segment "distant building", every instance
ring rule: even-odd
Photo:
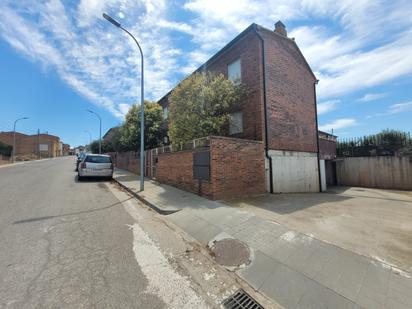
[[[16,143],[15,156],[19,157],[30,158],[37,158],[56,157],[61,155],[60,138],[56,136],[48,134],[41,134],[27,135],[22,133],[16,132]],[[10,131],[8,132],[0,132],[0,140],[4,143],[9,145],[13,145],[13,138],[14,132]]]
[[[319,149],[320,159],[329,160],[331,160],[336,159],[337,151],[336,153],[337,140],[337,136],[322,131],[318,131],[319,143]]]
[[[68,144],[63,144],[63,154],[61,155],[66,156],[70,155],[70,145]]]
[[[113,138],[116,132],[120,127],[118,125],[117,127],[113,127],[108,130],[104,135],[102,139],[105,141],[109,142],[112,141]]]

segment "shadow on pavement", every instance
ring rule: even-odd
[[[251,206],[260,208],[280,214],[288,214],[301,211],[305,209],[325,203],[341,202],[353,198],[349,196],[344,196],[337,194],[313,193],[287,193],[285,194],[266,194],[249,198],[226,200],[225,203],[229,205],[238,207],[243,206]]]
[[[113,204],[99,208],[91,209],[83,211],[76,212],[58,215],[46,216],[32,218],[20,220],[13,222],[13,224],[17,224],[34,222],[39,221],[51,219],[60,217],[64,217],[69,216],[82,214],[95,212],[105,210],[115,206],[120,205],[124,202],[128,200],[133,199],[133,197],[130,197],[122,201],[119,201]]]

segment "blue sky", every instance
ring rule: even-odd
[[[26,116],[31,119],[19,122],[18,130],[33,135],[38,129],[60,136],[63,141],[76,145],[88,143],[89,137],[85,130],[91,131],[93,138],[98,138],[98,120],[84,110],[91,109],[102,115],[103,132],[121,122],[130,105],[140,101],[140,64],[138,54],[132,41],[124,34],[100,17],[104,11],[116,18],[138,38],[145,54],[145,97],[155,101],[215,53],[246,27],[254,22],[271,29],[276,21],[281,20],[285,23],[289,36],[294,38],[320,81],[317,90],[320,129],[334,132],[342,138],[374,133],[382,129],[391,128],[412,131],[412,2],[403,0],[393,1],[264,0],[260,1],[244,0],[233,1],[217,0],[168,1],[164,0],[141,1],[133,0],[27,1],[1,0],[0,5],[0,130],[11,130],[15,118]]]

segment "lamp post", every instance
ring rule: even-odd
[[[144,58],[142,50],[138,42],[134,36],[127,30],[121,26],[121,24],[105,13],[103,13],[103,17],[112,24],[118,28],[122,29],[125,32],[133,39],[137,46],[140,52],[141,58],[141,108],[140,112],[141,116],[140,123],[140,162],[140,191],[144,191]]]
[[[12,151],[13,151],[12,159],[12,163],[16,162],[15,161],[15,156],[16,140],[16,123],[20,120],[25,120],[30,118],[27,117],[21,117],[23,118],[19,118],[14,121],[13,138],[13,147]]]
[[[89,134],[89,150],[91,150],[92,139],[92,135],[91,135],[90,131],[86,130],[84,132]]]
[[[98,117],[99,121],[99,154],[101,154],[101,122],[102,124],[101,118],[98,114],[91,110],[87,109],[87,111],[91,113],[96,115]]]

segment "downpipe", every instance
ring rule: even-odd
[[[263,91],[264,114],[265,140],[265,156],[269,163],[269,185],[270,193],[273,194],[273,173],[272,160],[269,154],[268,128],[268,120],[267,103],[266,84],[266,80],[265,57],[265,51],[264,40],[260,33],[259,33],[257,28],[255,24],[254,30],[258,37],[261,43],[262,55],[261,54],[262,59]]]

